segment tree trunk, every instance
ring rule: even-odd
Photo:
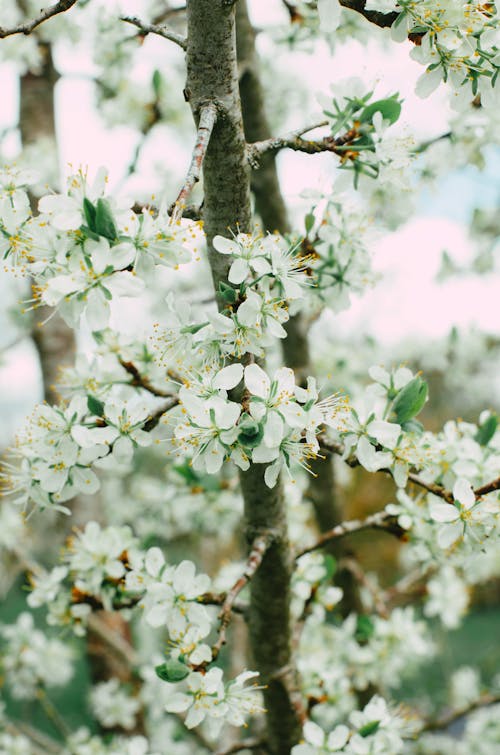
[[[204,221],[209,257],[216,294],[220,281],[226,281],[230,260],[213,249],[212,240],[217,233],[228,237],[228,231],[251,232],[250,183],[238,83],[235,31],[235,13],[233,5],[221,0],[187,0],[188,33],[186,97],[190,103],[196,124],[201,106],[210,101],[216,103],[219,112],[203,165],[204,191]],[[251,651],[263,683],[268,685],[264,693],[267,712],[268,748],[273,755],[287,755],[300,738],[301,722],[294,699],[294,673],[291,654],[290,619],[289,615],[291,563],[287,537],[286,510],[280,485],[271,491],[264,484],[264,465],[252,465],[248,471],[241,473],[241,486],[245,504],[245,529],[249,544],[259,532],[272,530],[274,539],[251,583],[251,604],[249,620]]]
[[[54,89],[58,76],[53,64],[50,45],[38,42],[43,58],[42,70],[39,74],[27,73],[21,78],[20,115],[19,125],[23,147],[30,146],[42,138],[52,140],[56,145],[56,137],[54,107]],[[59,397],[55,388],[60,367],[74,362],[75,346],[74,331],[66,325],[58,313],[54,314],[43,324],[52,312],[47,306],[34,309],[33,340],[39,356],[43,387],[44,398],[50,404],[58,404]],[[32,204],[36,206],[36,200],[32,197]]]

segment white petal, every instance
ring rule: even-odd
[[[434,521],[441,522],[453,522],[459,519],[459,513],[455,506],[431,500],[429,506],[430,515]]]
[[[338,0],[319,0],[317,5],[320,23],[320,30],[325,33],[329,33],[336,30],[340,21],[341,8]]]
[[[426,70],[418,79],[415,88],[415,93],[421,98],[426,98],[436,90],[442,80],[442,68],[440,67],[431,71]]]
[[[193,698],[189,695],[181,693],[176,693],[167,699],[165,706],[165,711],[174,713],[183,712],[192,704]]]
[[[401,432],[401,428],[399,424],[391,423],[381,420],[374,420],[368,425],[367,430],[370,436],[374,437],[380,444],[386,448],[393,449],[396,445]]]
[[[470,509],[475,504],[476,500],[471,484],[467,479],[461,477],[456,480],[453,489],[453,496],[455,500],[460,502],[466,509]]]
[[[249,271],[249,267],[247,261],[241,258],[237,258],[232,264],[229,272],[228,279],[231,283],[238,284],[245,280],[247,276]]]
[[[454,523],[445,525],[438,533],[437,540],[438,544],[443,548],[447,548],[457,541],[463,535],[463,527],[462,522],[458,521]]]
[[[270,387],[270,380],[266,373],[256,364],[251,364],[246,367],[244,372],[245,376],[245,387],[254,395],[263,398],[267,398]]]
[[[307,721],[304,725],[303,729],[304,737],[308,743],[312,744],[318,747],[322,747],[324,743],[325,739],[325,734],[323,730],[320,726],[315,723],[311,721]]]
[[[265,426],[263,441],[267,447],[271,448],[279,446],[284,436],[284,424],[282,419],[277,412],[271,411],[267,416]]]
[[[238,245],[233,241],[222,236],[218,235],[213,238],[212,246],[220,253],[225,254],[234,254],[238,253],[239,249]]]
[[[243,376],[243,366],[240,364],[232,364],[220,370],[213,382],[213,387],[220,389],[225,389],[229,390],[235,387],[241,380]]]

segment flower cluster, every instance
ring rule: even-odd
[[[346,203],[329,200],[316,229],[314,209],[306,216],[306,236],[301,247],[308,256],[309,272],[314,285],[311,291],[325,305],[337,313],[349,307],[351,293],[361,293],[366,286],[375,283],[375,276],[372,270],[370,255],[367,247],[368,223],[360,212],[346,207]]]
[[[498,101],[498,93],[495,86],[500,64],[497,32],[497,9],[472,0],[458,4],[452,0],[418,0],[369,0],[365,8],[372,10],[400,11],[392,27],[392,37],[397,41],[405,41],[410,34],[417,43],[410,56],[427,67],[417,83],[417,93],[426,98],[443,81],[449,81],[455,90],[462,90],[459,94],[470,99],[480,93],[483,106],[494,106]]]
[[[342,169],[354,171],[354,187],[358,186],[359,178],[363,175],[373,178],[377,178],[385,166],[390,166],[392,161],[398,159],[398,151],[392,138],[386,144],[388,128],[399,120],[401,109],[401,103],[397,94],[378,100],[373,100],[373,91],[366,92],[366,85],[359,79],[346,79],[339,85],[332,86],[333,97],[320,96],[320,103],[330,125],[332,150],[340,155]]]
[[[310,720],[303,726],[304,742],[292,748],[292,755],[320,755],[320,753],[333,753],[340,752],[352,755],[372,755],[387,753],[394,755],[404,752],[404,744],[402,736],[406,728],[405,723],[396,711],[391,710],[384,699],[377,695],[371,699],[362,711],[354,711],[349,718],[350,727],[342,724],[335,727],[331,732],[327,733],[317,724]]]
[[[35,180],[21,172],[13,176],[12,171],[3,174],[2,183],[9,188],[16,181],[16,190],[8,189],[12,207],[0,205],[0,228],[3,233],[2,245],[5,256],[10,259],[15,270],[35,279],[33,305],[45,304],[57,308],[69,324],[76,325],[84,312],[92,330],[99,330],[106,326],[110,313],[110,301],[115,297],[140,295],[157,266],[176,267],[192,258],[187,248],[188,236],[182,225],[172,224],[163,208],[155,218],[147,208],[140,215],[105,198],[106,173],[102,169],[90,185],[83,170],[69,177],[67,193],[42,196],[38,204],[39,215],[29,218],[26,184]]]
[[[44,605],[48,608],[47,620],[49,624],[63,626],[70,624],[76,634],[84,634],[87,621],[93,607],[103,607],[109,610],[130,606],[130,598],[125,587],[125,577],[130,568],[129,562],[139,557],[138,541],[127,526],[110,526],[102,529],[97,522],[90,521],[83,531],[78,531],[68,541],[61,558],[61,565],[55,567],[48,573],[41,571],[30,574],[32,590],[28,598],[28,605],[34,608]]]
[[[3,674],[6,679],[13,697],[17,699],[32,700],[36,698],[39,691],[45,687],[65,686],[73,675],[73,653],[68,644],[56,639],[49,638],[40,630],[35,628],[33,617],[30,613],[25,612],[20,614],[15,623],[8,625],[4,624],[0,626],[0,657]]]
[[[180,451],[192,457],[194,469],[215,473],[227,457],[243,470],[249,469],[250,462],[266,464],[265,480],[268,487],[274,487],[281,469],[297,464],[307,469],[309,459],[314,458],[320,450],[316,435],[323,425],[338,426],[340,408],[345,405],[336,395],[319,401],[315,380],[309,377],[306,389],[296,385],[293,370],[286,368],[278,369],[272,379],[255,363],[244,368],[239,364],[234,364],[219,371],[211,381],[211,388],[200,391],[201,386],[183,387],[179,393],[185,421],[175,427],[175,445]],[[236,388],[244,377],[245,392],[242,405],[227,398],[227,391]]]
[[[51,506],[67,513],[68,509],[61,505],[80,493],[91,494],[96,492],[100,485],[98,477],[90,467],[95,462],[105,456],[119,463],[129,463],[134,447],[150,445],[150,435],[142,429],[150,416],[150,410],[142,405],[129,406],[125,402],[117,403],[110,401],[105,404],[90,395],[86,397],[76,396],[66,405],[51,407],[44,404],[36,407],[25,429],[19,434],[12,455],[12,461],[3,464],[4,492],[12,496],[15,503],[25,506],[31,501],[42,508]]]

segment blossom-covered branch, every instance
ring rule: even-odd
[[[421,729],[420,732],[446,730],[455,722],[467,716],[471,713],[479,709],[500,703],[500,694],[486,694],[481,696],[467,705],[450,711],[438,719],[426,722]]]
[[[213,102],[209,102],[201,107],[198,125],[197,138],[188,172],[183,186],[180,191],[174,204],[172,214],[172,220],[178,220],[183,214],[183,208],[185,201],[190,194],[195,185],[199,180],[204,160],[212,132],[217,119],[217,107]]]
[[[139,18],[130,16],[122,16],[121,20],[137,27],[143,36],[145,36],[151,33],[158,35],[168,40],[173,42],[179,46],[185,51],[187,47],[187,39],[183,36],[163,25],[155,24],[149,24],[142,22]]]
[[[77,0],[60,0],[56,4],[44,9],[36,18],[9,29],[0,27],[0,38],[5,38],[13,35],[20,34],[27,35],[31,34],[33,30],[46,21],[54,16],[67,11],[76,4]]]

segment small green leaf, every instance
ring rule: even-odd
[[[491,414],[479,427],[477,432],[473,438],[482,446],[486,446],[495,434],[498,424],[498,418],[496,414]]]
[[[91,414],[95,416],[102,417],[104,416],[104,403],[95,397],[89,394],[87,397],[87,403],[88,409]]]
[[[223,300],[231,304],[235,303],[237,299],[237,291],[231,286],[220,280],[219,285],[219,292]]]
[[[331,580],[336,571],[337,565],[336,559],[332,555],[328,554],[324,556],[324,565],[327,572],[324,579],[327,582]]]
[[[156,99],[158,99],[161,93],[162,77],[160,72],[157,68],[153,74],[152,79],[152,83],[153,89]]]
[[[96,241],[99,241],[99,235],[89,227],[85,225],[82,224],[79,229],[83,234],[86,238],[89,238]]]
[[[313,213],[311,212],[310,212],[306,214],[304,221],[306,233],[308,236],[310,232],[314,226],[315,221],[315,217]]]
[[[85,218],[88,226],[90,230],[95,232],[96,228],[95,224],[96,222],[96,209],[92,202],[87,198],[85,197],[83,201],[83,206]]]
[[[244,413],[238,424],[239,432],[238,440],[245,448],[255,448],[261,443],[264,432],[263,427],[248,414]]]
[[[178,659],[169,658],[166,662],[155,667],[155,671],[158,677],[164,681],[172,683],[173,682],[178,682],[184,679],[189,673],[189,668]]]
[[[355,635],[358,642],[364,643],[368,641],[372,635],[374,631],[374,624],[371,618],[367,615],[362,614],[357,617],[356,633]]]
[[[117,229],[113,215],[108,201],[100,197],[97,202],[96,212],[95,229],[98,234],[110,240],[115,240],[117,236]]]
[[[393,97],[376,101],[365,107],[360,116],[361,123],[371,123],[376,112],[380,112],[384,120],[386,120],[393,124],[399,119],[401,112],[401,104],[397,99],[397,95],[394,95]]]
[[[362,737],[367,737],[375,733],[378,729],[380,725],[380,721],[375,720],[370,722],[369,722],[363,726],[358,730],[358,734]]]
[[[403,431],[409,433],[413,433],[417,435],[422,435],[424,430],[424,426],[417,419],[411,419],[401,424]]]
[[[427,397],[428,388],[427,383],[418,376],[417,376],[404,386],[395,399],[392,407],[395,415],[396,422],[401,425],[416,416],[420,412],[424,405]]]

